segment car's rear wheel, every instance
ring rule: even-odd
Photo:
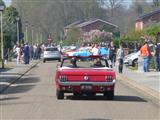
[[[61,62],[61,59],[58,59],[59,62]]]
[[[136,67],[136,66],[138,63],[138,59],[134,59],[136,60],[133,60],[132,65],[132,67]]]
[[[47,62],[45,61],[47,60],[43,59],[43,63]]]
[[[109,92],[105,92],[104,95],[108,100],[113,100],[114,98],[114,91],[107,91]]]
[[[57,99],[64,99],[64,93],[61,91],[60,90],[56,90],[56,93]]]

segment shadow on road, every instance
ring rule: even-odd
[[[0,98],[0,101],[4,101],[13,100],[19,99],[19,97],[3,97],[5,98]]]
[[[35,77],[25,77],[27,78],[22,78],[13,84],[8,87],[5,91],[1,93],[2,95],[5,94],[3,95],[8,94],[23,93],[28,91],[32,89],[36,86],[36,83],[40,81],[39,78]]]
[[[0,73],[3,72],[9,71],[10,70],[14,68],[3,68],[5,69],[0,68]]]
[[[79,119],[82,120],[112,120],[110,119],[97,118],[85,118],[83,119]]]
[[[109,101],[110,100],[108,100],[103,96],[98,95],[100,96],[77,96],[69,95],[71,96],[66,96],[66,99],[71,100],[81,100],[96,101],[107,101],[105,100]],[[113,98],[115,99],[110,101],[117,101],[126,102],[126,101],[129,102],[148,102],[142,98],[141,98],[137,96],[127,96],[121,95],[117,95]]]

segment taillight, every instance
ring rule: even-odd
[[[60,75],[59,78],[61,82],[66,82],[67,80],[67,76],[63,75]]]
[[[113,76],[111,75],[107,75],[105,78],[107,82],[112,82],[113,80]]]

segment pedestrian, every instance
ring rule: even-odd
[[[143,45],[140,49],[140,54],[143,59],[143,68],[144,72],[149,72],[149,67],[151,56],[151,52],[149,47],[148,42],[149,41],[145,40]]]
[[[99,47],[96,43],[92,49],[91,48],[92,55],[96,55],[94,56],[100,55],[100,52]]]
[[[37,50],[37,59],[40,59],[41,58],[41,54],[42,50],[40,45],[38,45]]]
[[[116,57],[118,62],[118,69],[119,73],[122,73],[123,71],[123,61],[124,55],[124,51],[122,47],[122,45],[120,45],[120,47],[117,51]]]
[[[30,51],[30,60],[33,60],[33,56],[34,54],[33,49],[33,45],[30,45],[30,49],[29,47]]]
[[[27,42],[24,47],[24,60],[25,64],[29,64],[30,54],[29,46]]]
[[[16,53],[17,59],[16,57],[17,64],[20,64],[21,62],[21,48],[19,44],[18,44],[16,48]]]
[[[158,43],[156,41],[155,46],[153,52],[154,59],[156,71],[160,71],[160,45],[156,44]]]
[[[109,59],[111,62],[111,67],[115,66],[116,58],[116,48],[111,42],[111,45],[109,47]]]

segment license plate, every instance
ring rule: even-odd
[[[86,91],[91,90],[92,90],[92,85],[81,85],[81,90],[88,90]]]

